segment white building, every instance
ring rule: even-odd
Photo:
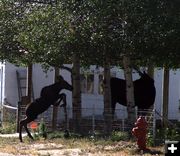
[[[103,71],[102,69],[98,69],[94,66],[92,66],[89,71],[81,71],[86,74],[81,76],[82,80],[81,79],[82,97],[82,116],[88,116],[92,115],[93,111],[97,115],[102,115],[103,109],[103,97],[101,91],[101,83]],[[16,107],[19,100],[17,79],[16,70],[25,72],[26,68],[17,67],[9,63],[4,64],[0,64],[0,104],[2,105],[6,100],[9,104]],[[180,97],[180,70],[172,71],[171,69],[170,74],[169,100],[169,107],[168,118],[171,120],[180,120],[180,103],[179,105]],[[47,73],[44,73],[43,70],[39,64],[35,64],[33,67],[33,83],[34,97],[37,98],[39,97],[40,91],[44,86],[52,84],[54,79],[54,70],[52,69],[48,70]],[[158,112],[161,113],[162,97],[162,70],[155,69],[154,77],[155,81],[156,93],[155,107]],[[126,107],[117,104],[116,109],[116,114],[118,117],[123,118],[127,116],[126,111]],[[122,69],[114,68],[110,71],[112,75],[120,78],[124,78]],[[68,107],[72,107],[72,93],[69,91],[63,90],[67,95],[67,101]],[[67,81],[71,84],[71,77],[69,72],[65,70],[59,71]],[[134,72],[133,77],[135,79],[139,78],[138,74]]]

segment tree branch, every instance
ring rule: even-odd
[[[69,67],[63,65],[58,68],[64,69],[68,71],[72,74],[72,69]]]

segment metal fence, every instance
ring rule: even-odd
[[[106,127],[106,122],[103,114],[104,110],[103,108],[82,108],[81,111],[81,117],[76,119],[78,120],[81,131],[87,134],[90,133],[95,133],[97,132],[104,133],[105,125]],[[56,124],[57,129],[62,130],[68,129],[69,131],[73,131],[73,126],[75,121],[76,122],[73,118],[73,110],[71,107],[67,107],[67,120],[63,108],[59,108],[58,111],[57,126]],[[131,125],[128,125],[127,113],[125,109],[116,109],[116,113],[114,118],[112,118],[112,131],[126,131],[133,127],[129,126]],[[155,117],[155,111],[153,110],[147,110],[143,111],[137,111],[136,114],[136,119],[138,118],[138,114],[146,114],[146,119],[148,123],[148,128],[154,135],[155,137],[155,131],[156,125],[154,115]],[[52,106],[49,110],[44,113],[40,115],[39,116],[37,121],[41,121],[43,119],[48,127],[51,127],[52,123]]]
[[[103,108],[82,108],[81,111],[81,117],[76,119],[77,120],[78,120],[81,131],[85,134],[93,134],[98,132],[99,133],[105,133],[104,129],[105,131],[106,122],[103,114],[104,110]],[[73,118],[73,110],[71,107],[67,107],[67,114],[65,113],[63,108],[62,107],[58,107],[58,113],[57,122],[56,126],[58,130],[62,130],[64,131],[66,129],[70,131],[70,132],[73,131],[73,127],[75,122],[76,122]],[[128,124],[127,114],[126,109],[116,109],[116,113],[114,117],[111,122],[112,124],[112,131],[125,131],[129,130],[130,126]],[[2,123],[12,123],[12,122],[17,124],[17,130],[18,128],[18,116],[19,111],[18,108],[6,105],[3,105],[2,110]],[[155,118],[155,111],[151,110],[146,110],[145,112],[139,111],[136,110],[136,119],[138,116],[138,114],[146,113],[146,119],[148,122],[149,128],[148,126],[149,131],[151,131],[155,138],[155,131],[156,127]],[[47,111],[39,115],[37,120],[35,121],[39,122],[44,121],[48,129],[51,130],[52,126],[52,117],[53,107],[50,107]],[[25,108],[21,108],[21,113],[24,114],[24,112],[23,112]],[[26,116],[22,115],[21,117],[22,119]]]
[[[15,125],[16,129],[18,128],[18,123],[17,125],[18,120],[17,122],[18,111],[17,107],[15,107],[8,105],[3,104],[1,110],[1,126],[6,127],[11,124],[11,125]]]

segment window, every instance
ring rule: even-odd
[[[81,88],[81,92],[85,94],[96,94],[103,95],[103,91],[104,85],[103,87],[104,83],[103,84],[104,77],[103,72],[99,73],[100,72],[96,73],[98,72],[89,72],[87,73],[82,73],[80,76]],[[111,74],[111,77],[115,77],[116,75],[115,71],[114,73],[113,71]]]
[[[99,76],[98,89],[98,94],[103,94],[103,75],[102,74],[100,75]]]
[[[90,74],[84,75],[86,74],[81,74],[80,78],[81,82],[81,91],[82,93],[93,94],[94,92],[94,74]]]
[[[103,93],[103,89],[104,85],[103,87],[103,81],[104,77],[103,73],[101,74],[99,74],[99,76],[98,81],[99,79],[98,86],[98,94],[102,95]],[[111,77],[115,77],[116,75],[116,73],[112,72],[111,75]]]

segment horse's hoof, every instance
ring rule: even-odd
[[[70,131],[66,130],[64,132],[64,137],[67,138],[70,136],[69,132]]]
[[[65,104],[61,104],[60,107],[65,107],[67,105]]]

